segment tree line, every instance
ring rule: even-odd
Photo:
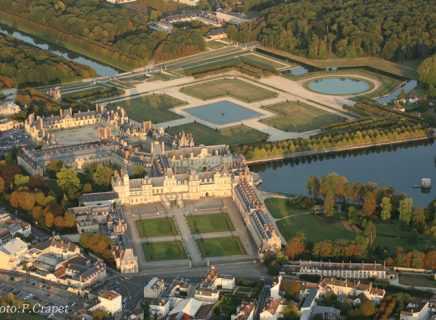
[[[102,0],[65,0],[59,1],[37,0],[0,0],[0,16],[11,24],[15,24],[32,30],[51,39],[56,43],[63,45],[67,44],[73,47],[80,48],[83,53],[91,53],[91,56],[110,64],[124,68],[133,68],[142,66],[154,57],[160,60],[167,58],[174,58],[194,53],[205,48],[204,41],[201,36],[182,29],[175,28],[172,34],[149,29],[147,25],[148,20],[155,17],[149,17],[146,10],[130,10],[124,6],[113,6]]]
[[[16,85],[21,86],[31,84],[45,84],[79,80],[79,79],[93,77],[96,75],[94,70],[88,67],[62,57],[57,56],[46,51],[17,40],[10,36],[0,35],[0,61],[1,87],[11,87]]]
[[[242,42],[259,41],[265,46],[312,58],[324,59],[331,56],[346,57],[374,56],[392,60],[398,60],[423,58],[434,52],[436,47],[436,32],[433,27],[433,5],[431,1],[417,0],[412,2],[405,0],[350,0],[346,1],[324,0],[316,0],[304,1],[300,0],[276,5],[262,11],[259,19],[255,22],[244,24],[238,27],[232,26],[227,29],[231,39]]]

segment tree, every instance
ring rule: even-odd
[[[98,185],[105,186],[106,186],[110,185],[112,176],[113,174],[113,169],[107,167],[100,164],[98,164],[94,173],[92,177],[94,182]]]
[[[377,196],[376,192],[372,191],[368,191],[365,195],[364,197],[364,201],[362,209],[362,211],[365,215],[369,216],[373,214],[376,208],[377,202]]]
[[[373,302],[370,300],[366,300],[364,301],[363,301],[360,307],[361,313],[364,317],[369,317],[373,316],[376,312],[376,309]]]
[[[382,198],[381,209],[381,219],[384,221],[386,221],[390,219],[392,210],[392,206],[391,199],[388,197],[386,196]]]
[[[366,225],[364,231],[365,235],[369,238],[369,242],[370,246],[372,246],[374,239],[375,241],[376,235],[376,225],[371,221],[369,221]]]
[[[0,193],[1,195],[4,191],[5,187],[5,182],[3,178],[3,177],[0,176]]]
[[[135,165],[133,168],[132,173],[133,171],[133,178],[143,178],[145,174],[145,170],[143,166],[139,165]]]
[[[282,313],[282,315],[283,315],[281,319],[286,320],[295,320],[300,318],[297,306],[292,302],[290,302],[288,306],[286,306]]]
[[[290,259],[294,259],[304,252],[305,247],[304,244],[304,238],[301,236],[295,236],[287,242],[285,248],[286,256]]]
[[[412,219],[413,209],[413,200],[410,198],[406,198],[400,201],[398,210],[399,212],[399,220],[406,224],[409,224]]]
[[[20,174],[16,174],[14,178],[14,183],[16,187],[19,187],[24,186],[28,184],[30,180],[30,178],[31,177]]]
[[[67,228],[71,228],[75,226],[76,225],[76,221],[74,216],[70,211],[66,212],[64,216],[65,220],[65,225]]]
[[[48,175],[52,178],[56,178],[56,175],[60,170],[63,166],[63,162],[61,160],[57,159],[50,159],[46,167],[46,171]]]
[[[59,186],[64,192],[73,187],[78,188],[80,185],[80,181],[77,175],[77,173],[73,168],[63,167],[62,167],[56,175],[57,181]]]
[[[423,60],[420,64],[418,68],[418,74],[420,82],[424,83],[429,89],[434,88],[436,88],[436,54],[433,54],[433,55]]]
[[[335,203],[334,200],[334,196],[332,192],[328,192],[325,197],[323,206],[324,210],[324,215],[328,216],[332,216],[334,213],[334,207]]]
[[[45,216],[45,226],[48,228],[52,228],[54,221],[54,217],[52,213],[51,212],[47,212]]]
[[[109,314],[105,311],[100,309],[97,309],[92,312],[92,317],[96,320],[105,320],[109,318]]]
[[[320,183],[318,177],[314,176],[309,176],[306,183],[307,190],[309,195],[316,197],[318,196],[320,187]]]

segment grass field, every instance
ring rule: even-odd
[[[268,198],[264,201],[271,214],[275,219],[278,219],[286,217],[297,214],[307,213],[308,209],[298,208],[290,203],[289,203],[288,199],[278,198]]]
[[[211,40],[212,41],[207,41],[206,43],[207,47],[213,49],[217,49],[225,47],[228,44],[219,41]]]
[[[216,214],[196,215],[192,215],[187,217],[188,223],[193,233],[207,233],[214,232],[233,231],[235,230],[233,225],[227,213],[222,214]]]
[[[130,118],[139,122],[150,120],[154,123],[165,122],[181,118],[182,117],[168,110],[169,109],[184,104],[184,102],[182,101],[167,95],[146,95],[112,103],[112,108],[119,106],[124,108]]]
[[[301,63],[319,68],[336,67],[368,67],[385,72],[404,77],[411,79],[418,79],[416,67],[410,66],[408,63],[400,64],[382,59],[373,57],[351,58],[343,58],[319,60],[311,59],[304,57],[298,56],[282,51],[269,48],[261,47],[261,49]]]
[[[264,65],[267,69],[269,68],[274,69],[278,69],[287,67],[291,67],[293,65],[286,62],[278,60],[272,57],[269,57],[265,55],[251,53],[246,55],[241,56],[241,61],[247,60],[256,64]]]
[[[165,218],[148,219],[140,220],[136,220],[136,226],[138,233],[141,238],[148,237],[172,236],[177,235],[177,230],[174,223],[173,219],[167,217]]]
[[[250,102],[259,101],[276,97],[276,93],[251,84],[238,79],[218,79],[185,87],[180,91],[203,100],[207,100],[226,96],[230,96],[241,101]]]
[[[432,240],[424,235],[418,235],[410,231],[404,230],[401,228],[400,224],[394,223],[377,223],[376,226],[377,230],[377,234],[376,238],[375,243],[381,246],[385,246],[389,248],[394,248],[398,246],[402,246],[406,250],[425,250],[427,246],[433,243]]]
[[[262,122],[281,130],[286,131],[297,132],[308,131],[318,129],[324,126],[344,121],[345,119],[334,114],[317,108],[297,101],[290,101],[266,107],[264,108],[277,114],[277,117],[262,120]]]
[[[216,238],[206,239],[197,240],[197,244],[203,257],[225,256],[240,255],[245,254],[245,250],[239,238],[240,237],[224,237],[220,238]]]
[[[169,134],[174,135],[182,131],[192,134],[196,143],[199,144],[209,145],[218,144],[225,144],[236,145],[241,144],[254,143],[266,140],[267,136],[263,133],[251,128],[242,125],[223,129],[217,131],[204,125],[197,123],[191,123],[183,125],[169,128],[167,131]]]
[[[322,218],[310,213],[301,215],[301,213],[307,212],[307,210],[298,210],[288,205],[285,199],[270,198],[265,203],[272,216],[276,218],[283,218],[287,216],[291,217],[283,219],[276,223],[279,230],[287,241],[288,240],[300,232],[303,232],[307,241],[316,242],[324,240],[348,239],[351,240],[355,238],[355,234],[352,232],[345,229],[339,224],[337,222]]]
[[[187,259],[187,255],[181,242],[179,241],[171,241],[167,242],[143,243],[143,248],[144,256],[147,261],[175,260],[182,259]]]
[[[399,276],[399,280],[400,284],[412,286],[417,287],[427,287],[436,288],[436,280],[432,279],[429,275],[411,274],[408,274],[400,273]]]
[[[344,239],[353,240],[357,234],[345,228],[336,220],[329,219],[309,213],[304,215],[308,210],[297,208],[289,204],[287,199],[269,198],[264,202],[274,218],[278,219],[285,218],[276,222],[278,228],[284,237],[288,240],[300,232],[304,233],[307,241],[316,242],[324,240],[329,240],[334,241],[338,239]],[[424,250],[432,244],[432,240],[428,236],[422,235],[417,235],[412,232],[401,229],[400,224],[392,223],[377,223],[376,228],[377,232],[374,244],[391,249],[391,250],[398,246],[403,247],[406,251],[415,249],[418,250]]]

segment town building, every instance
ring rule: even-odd
[[[61,88],[58,86],[54,87],[52,87],[46,92],[47,96],[48,96],[52,99],[56,101],[61,101],[62,94],[61,93]]]
[[[144,298],[156,298],[160,296],[164,290],[165,288],[165,284],[163,279],[160,279],[156,277],[153,277],[147,284],[144,288]]]
[[[149,314],[153,317],[161,318],[162,319],[166,317],[169,313],[173,305],[176,301],[170,298],[162,297],[155,297],[157,298],[152,298],[149,304]]]
[[[284,300],[277,300],[270,298],[261,312],[260,311],[259,318],[261,320],[276,320],[280,319],[283,315],[283,312],[289,303],[290,302],[288,302]]]
[[[255,309],[256,306],[254,302],[242,302],[238,307],[236,311],[236,314],[231,315],[231,320],[252,320],[254,319],[254,315]]]
[[[215,305],[216,304],[210,303],[205,303],[198,300],[194,298],[187,298],[189,299],[184,299],[177,302],[174,307],[169,314],[168,319],[173,320],[180,319],[203,320],[209,319]]]
[[[110,315],[115,315],[121,312],[122,310],[122,295],[112,290],[113,291],[104,291],[100,292],[98,296],[99,304],[93,308],[93,310],[97,309],[101,309],[105,311]]]
[[[18,122],[14,120],[7,118],[3,118],[5,119],[0,119],[0,132],[5,132],[21,126],[22,125]]]
[[[430,317],[431,313],[431,311],[429,307],[429,301],[424,300],[420,298],[413,298],[407,305],[400,313],[400,320],[426,320]]]
[[[395,273],[387,268],[383,264],[373,263],[349,263],[314,261],[295,261],[283,267],[288,273],[295,274],[316,274],[325,277],[332,277],[350,279],[365,279],[369,278],[386,279],[390,279],[395,278]]]
[[[329,292],[333,293],[338,296],[344,295],[348,297],[354,301],[354,304],[360,304],[362,297],[358,297],[363,295],[363,299],[370,300],[377,304],[379,304],[387,292],[383,289],[373,287],[372,281],[368,284],[364,284],[359,281],[342,280],[331,278],[323,278],[320,283],[320,287],[323,289],[324,293]]]
[[[7,117],[15,114],[21,111],[21,109],[18,105],[11,101],[7,101],[0,104],[0,117]]]
[[[230,290],[234,290],[236,286],[235,281],[235,277],[232,275],[228,275],[220,274],[215,266],[212,266],[209,271],[207,275],[202,281],[200,285],[203,288],[207,288],[216,290],[217,289]]]
[[[14,238],[6,243],[0,246],[0,269],[7,270],[16,270],[22,262],[22,259],[28,248],[28,244],[23,241],[19,238]]]
[[[230,11],[232,10],[227,10],[219,8],[216,12],[216,17],[220,23],[227,23],[237,25],[244,23],[250,22],[251,20],[245,15],[241,13]]]
[[[226,38],[227,38],[227,33],[225,28],[219,28],[217,29],[213,29],[207,32],[206,35],[206,39],[209,40],[220,40]]]
[[[8,242],[17,235],[21,235],[27,238],[31,236],[31,224],[28,223],[19,219],[14,219],[10,214],[6,213],[0,213],[0,245],[4,244]]]

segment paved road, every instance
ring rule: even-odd
[[[172,211],[174,215],[175,220],[178,226],[183,240],[190,257],[193,266],[198,266],[202,265],[202,257],[195,240],[192,235],[191,231],[186,220],[185,214],[187,213],[186,209],[182,208],[173,208]]]

